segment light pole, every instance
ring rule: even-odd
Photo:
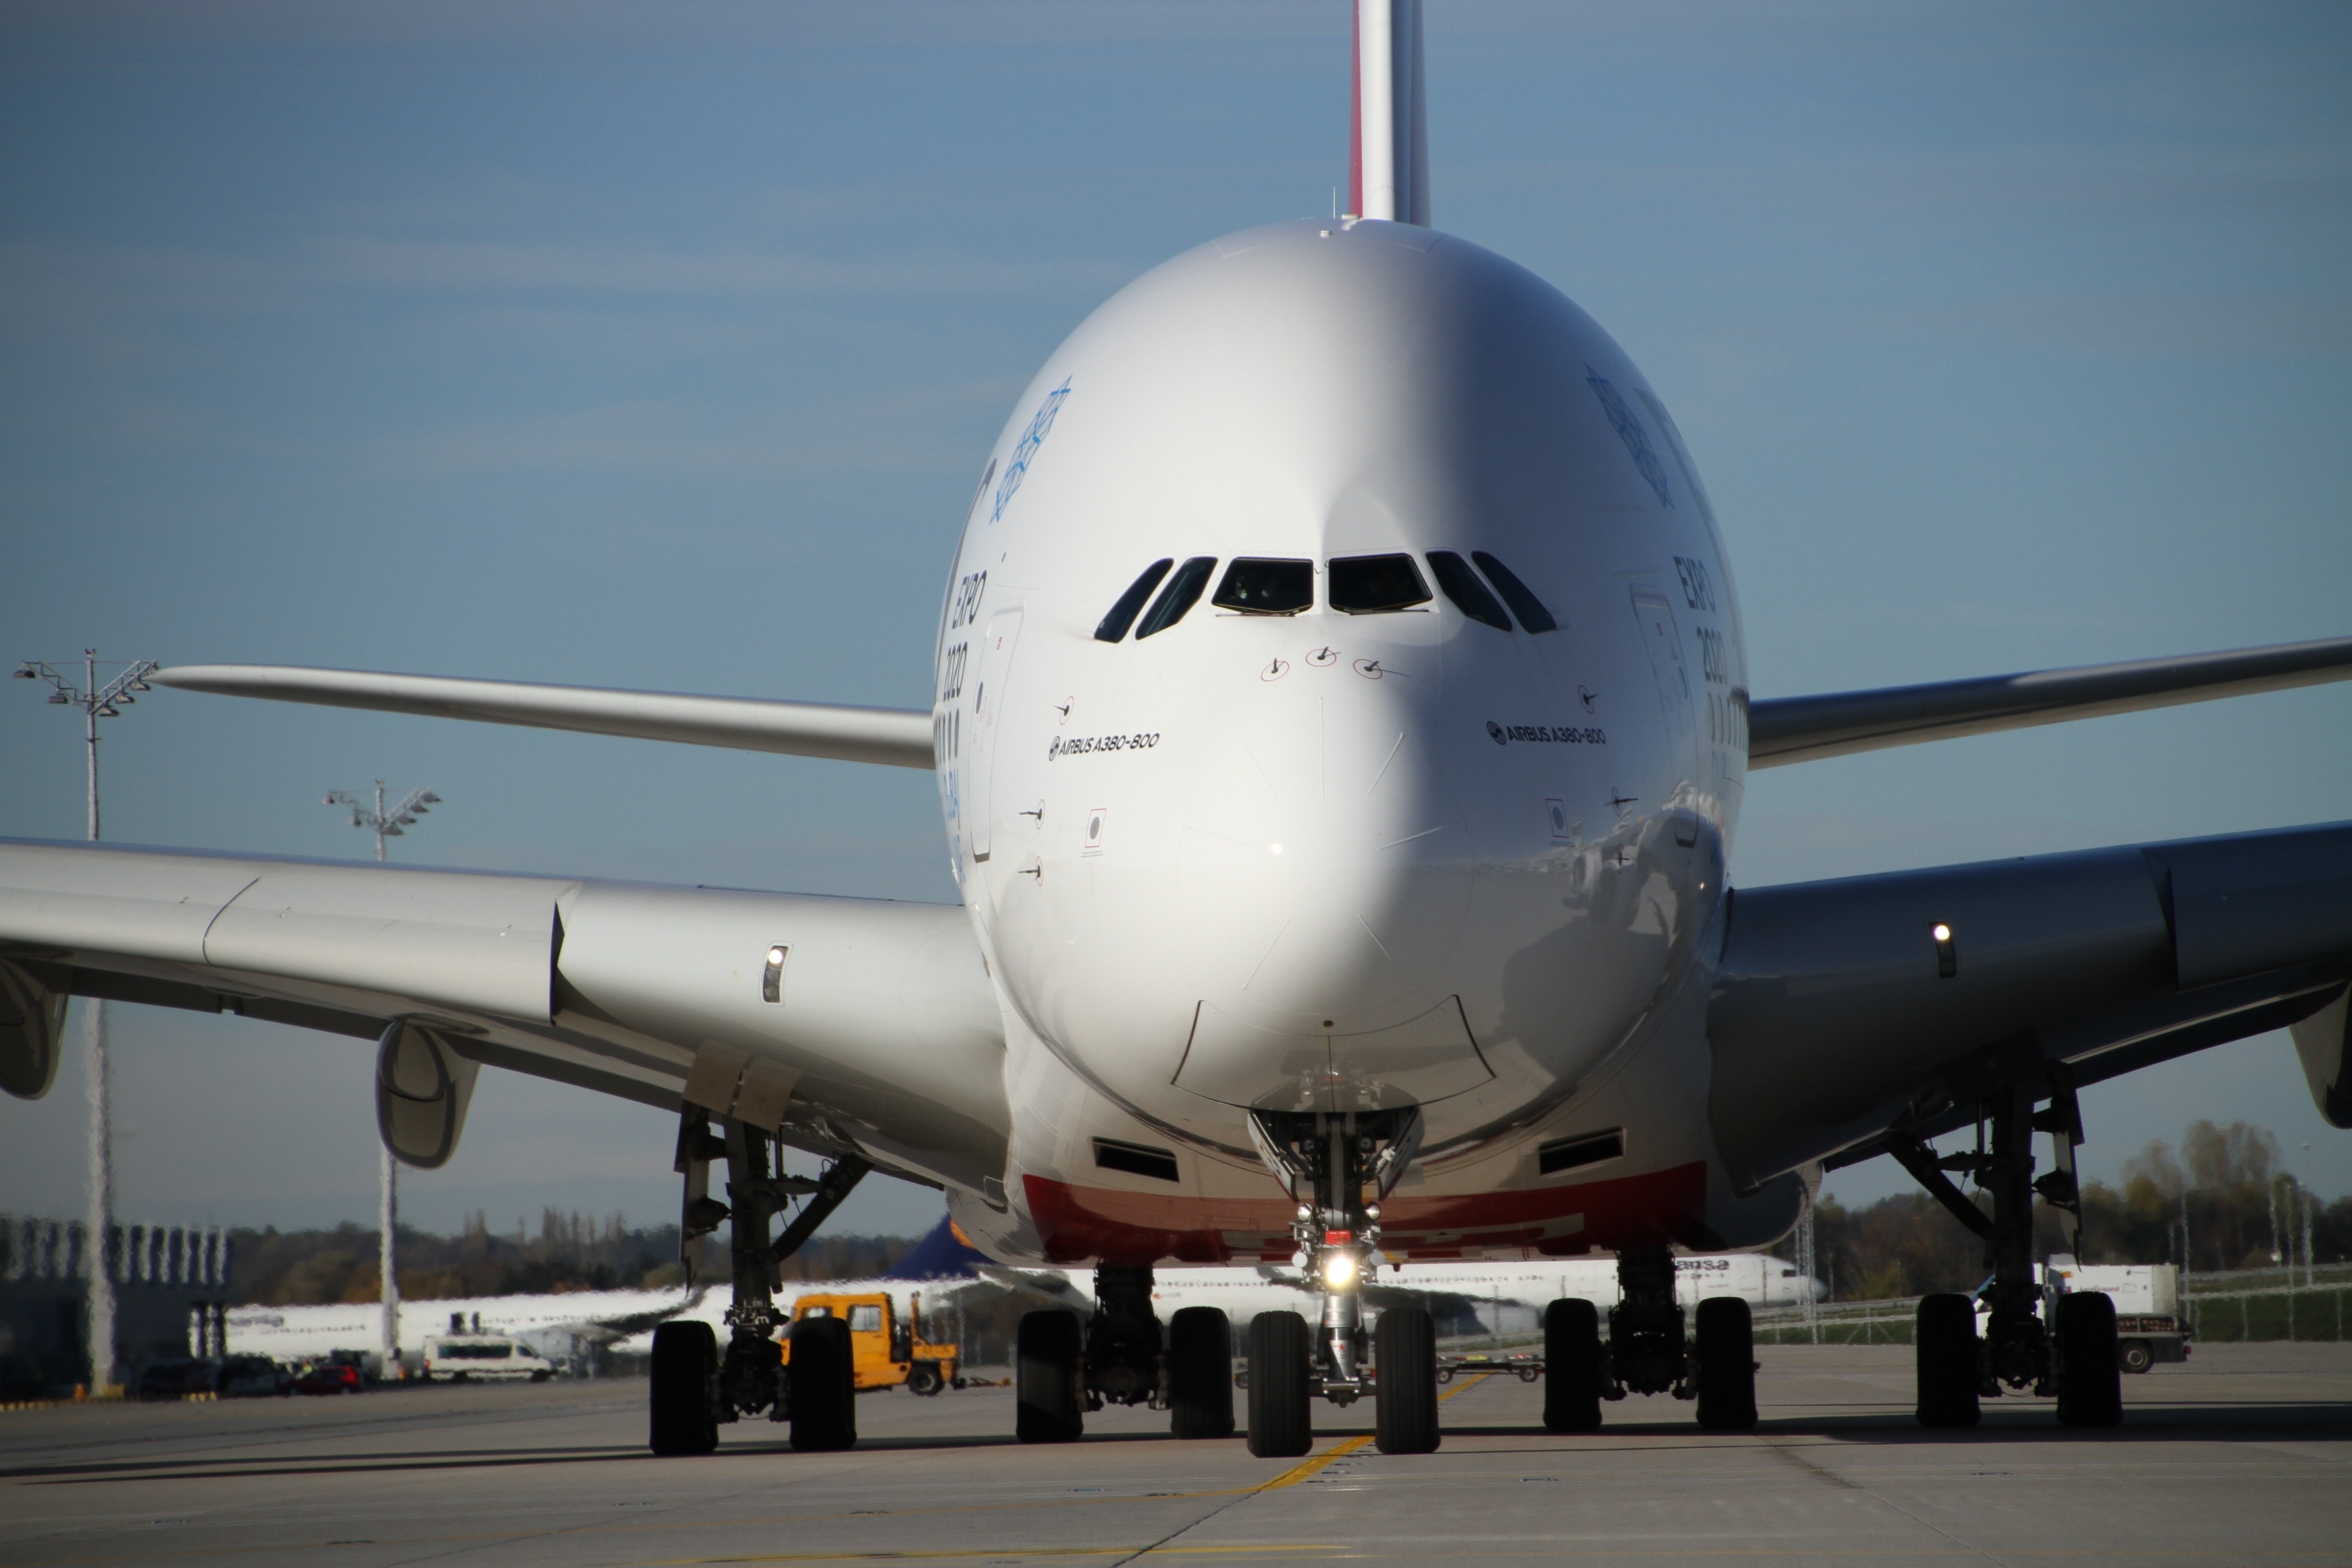
[[[89,1161],[90,1173],[85,1253],[88,1279],[86,1329],[90,1362],[89,1387],[94,1394],[105,1394],[114,1387],[115,1302],[110,1274],[112,1224],[109,1072],[105,1045],[105,1019],[103,1000],[87,997],[82,1004],[84,1047],[89,1060]],[[159,668],[154,660],[134,660],[101,687],[96,649],[85,649],[83,680],[78,686],[47,662],[25,659],[13,673],[16,679],[46,680],[53,687],[50,704],[80,708],[84,715],[88,769],[87,837],[94,843],[100,838],[99,719],[117,717],[121,708],[134,704],[135,694],[152,689],[143,678]]]
[[[388,1146],[380,1149],[380,1205],[379,1215],[381,1301],[379,1344],[383,1377],[390,1380],[401,1368],[398,1347],[399,1307],[395,1239],[397,1220],[396,1161]],[[386,811],[386,784],[380,779],[373,782],[373,805],[344,790],[330,790],[321,804],[350,807],[352,826],[372,828],[375,837],[375,858],[380,863],[386,860],[385,838],[400,836],[441,798],[429,788],[415,788]]]
[[[415,789],[386,811],[386,786],[382,779],[374,782],[372,809],[366,800],[343,790],[331,790],[321,804],[350,807],[352,826],[373,829],[375,837],[375,858],[381,862],[386,860],[385,838],[403,836],[405,827],[415,825],[415,818],[427,814],[427,808],[442,799],[428,788]]]

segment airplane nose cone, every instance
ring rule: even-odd
[[[1473,858],[1464,817],[1433,758],[1411,694],[1344,667],[1337,677],[1262,700],[1202,773],[1185,826],[1180,885],[1202,993],[1200,1017],[1181,1082],[1218,1098],[1261,1102],[1247,1086],[1263,1079],[1266,1092],[1331,1062],[1334,1039],[1387,1040],[1367,1050],[1420,1072],[1421,1094],[1453,1079],[1426,1069],[1477,1059],[1443,977],[1468,906]],[[1482,1065],[1449,1093],[1487,1077]]]

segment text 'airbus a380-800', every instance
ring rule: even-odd
[[[1740,1429],[1756,1419],[1747,1303],[1675,1300],[1674,1250],[1759,1249],[1787,1234],[1824,1168],[1890,1152],[1987,1242],[1989,1328],[1957,1294],[1918,1309],[1918,1418],[1971,1425],[1989,1394],[2051,1394],[2067,1423],[2118,1418],[2112,1306],[2088,1292],[2036,1310],[2032,1205],[2072,1204],[2080,1087],[2229,1040],[2290,1026],[2323,1113],[2352,1127],[2346,996],[2352,968],[2352,825],[2094,850],[1735,892],[1727,879],[1747,771],[1896,745],[2346,678],[2352,638],[1889,689],[1752,700],[1733,575],[1706,491],[1669,412],[1616,342],[1543,279],[1431,225],[1418,0],[1359,0],[1350,217],[1280,223],[1213,240],[1150,271],[1100,306],[1047,361],[985,461],[944,594],[929,712],[276,667],[179,667],[152,679],[192,689],[935,769],[961,907],[14,842],[0,848],[5,1086],[45,1089],[69,994],[233,1012],[379,1039],[379,1125],[410,1164],[446,1160],[484,1063],[675,1109],[688,1232],[733,1219],[730,1331],[669,1324],[655,1346],[651,1430],[656,1452],[703,1452],[740,1415],[787,1418],[801,1447],[854,1442],[846,1347],[824,1321],[803,1328],[781,1368],[773,1269],[871,1168],[937,1185],[973,1241],[1003,1263],[1094,1267],[1093,1311],[1033,1313],[1018,1334],[1019,1436],[1066,1442],[1101,1401],[1165,1405],[1180,1436],[1221,1437],[1236,1424],[1224,1314],[1151,1310],[1155,1264],[1285,1262],[1318,1282],[1309,1310],[1261,1312],[1246,1331],[1248,1444],[1262,1457],[1306,1452],[1314,1400],[1375,1399],[1381,1447],[1425,1452],[1440,1442],[1432,1321],[1417,1308],[1363,1313],[1363,1281],[1381,1263],[1616,1254],[1619,1301],[1556,1300],[1545,1313],[1546,1426],[1587,1431],[1629,1393],[1695,1398],[1701,1426]],[[1974,1123],[1981,1152],[1937,1158],[1926,1140]],[[783,1145],[831,1161],[814,1182],[782,1173]]]

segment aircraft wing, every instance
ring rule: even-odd
[[[293,667],[205,665],[173,667],[149,675],[151,682],[197,691],[861,762],[929,770],[935,764],[929,711]]]
[[[1925,1138],[1973,1121],[1975,1104],[2002,1081],[2084,1086],[2206,1047],[2284,1026],[2292,1029],[2316,1102],[2332,1125],[2352,1128],[2352,1075],[2346,1061],[2347,983],[2352,980],[2352,823],[2002,860],[1732,892],[1707,1023],[1714,1061],[1711,1116],[1736,1181],[1751,1185],[1815,1160],[1842,1164],[1881,1152],[1888,1139]]]
[[[1916,743],[2352,679],[2352,637],[2206,654],[2014,674],[1911,686],[1752,701],[1749,710],[1749,767],[1762,768]]]
[[[389,1093],[441,1108],[443,1145],[395,1143],[413,1163],[436,1164],[454,1143],[475,1069],[489,1063],[673,1110],[688,1101],[782,1131],[787,1142],[822,1153],[858,1153],[890,1173],[978,1187],[1002,1177],[1009,1121],[1002,1081],[1002,1024],[965,912],[950,906],[0,839],[0,1086],[37,1095],[54,1075],[64,996],[83,995],[241,1015],[373,1039],[398,1022],[417,1035],[414,1082]]]

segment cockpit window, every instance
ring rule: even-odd
[[[1558,630],[1558,623],[1543,603],[1506,566],[1492,555],[1484,552],[1473,552],[1473,559],[1509,605],[1523,628],[1531,634]]]
[[[1512,624],[1503,607],[1465,560],[1457,552],[1432,551],[1427,557],[1440,586],[1449,600],[1469,618],[1507,633]]]
[[[1293,615],[1312,605],[1314,568],[1311,561],[1251,558],[1237,558],[1231,563],[1212,602],[1220,608],[1253,615]]]
[[[1097,626],[1094,635],[1097,640],[1116,644],[1123,639],[1154,589],[1174,564],[1172,558],[1159,560],[1148,567],[1119,597]]]
[[[1328,603],[1333,609],[1353,615],[1400,611],[1430,602],[1432,595],[1411,555],[1398,553],[1330,560],[1328,566]]]
[[[1139,641],[1175,625],[1197,603],[1216,563],[1214,556],[1189,558],[1178,567],[1137,628],[1136,635]]]

